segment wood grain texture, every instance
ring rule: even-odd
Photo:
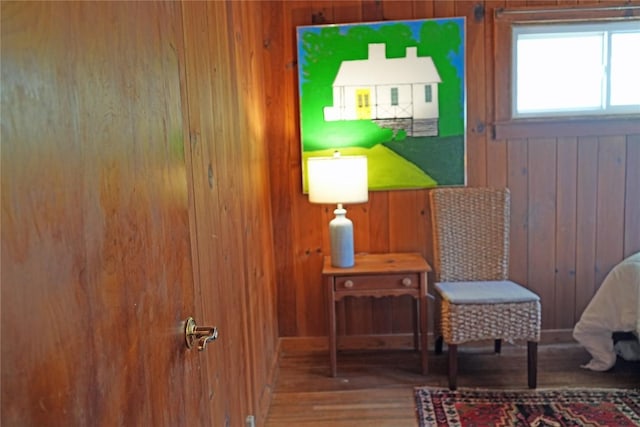
[[[182,4],[185,18],[184,31],[187,48],[185,55],[189,130],[194,139],[190,145],[193,191],[197,261],[200,269],[201,301],[204,318],[218,326],[221,335],[206,354],[209,383],[208,393],[214,425],[243,425],[247,416],[252,414],[260,424],[270,402],[269,383],[276,355],[275,266],[272,248],[272,229],[265,138],[265,98],[262,81],[262,28],[259,19],[260,2],[186,2]]]
[[[551,326],[556,324],[553,303],[555,296],[555,261],[556,257],[555,246],[556,224],[555,220],[557,204],[555,181],[556,177],[556,139],[528,139],[528,210],[527,215],[528,229],[527,242],[528,240],[527,261],[528,277],[526,283],[528,287],[538,294],[543,304],[542,315],[542,324],[545,329],[558,329]]]
[[[274,398],[265,427],[323,427],[329,425],[337,427],[351,427],[369,425],[394,427],[417,426],[413,390],[416,386],[447,387],[447,355],[429,355],[429,376],[420,375],[419,353],[409,350],[344,351],[339,353],[339,376],[334,378],[328,375],[329,363],[326,351],[290,349],[282,354],[279,379],[274,386]],[[579,366],[589,360],[589,354],[578,345],[540,345],[539,351],[538,388],[589,387],[616,388],[635,388],[640,381],[640,373],[637,369],[637,363],[620,360],[612,371],[604,373],[585,370]],[[526,388],[526,346],[504,345],[501,355],[495,356],[492,347],[470,347],[459,350],[460,368],[458,382],[460,386],[475,388],[508,389]]]
[[[527,140],[521,139],[507,140],[508,160],[507,167],[508,171],[507,185],[511,192],[511,215],[510,238],[510,277],[515,281],[522,284],[528,283],[528,245],[529,215],[528,184],[529,180],[528,151],[529,145]]]
[[[572,328],[575,322],[576,286],[576,255],[574,250],[576,246],[577,168],[577,138],[559,138],[557,146],[557,175],[556,184],[557,204],[555,242],[556,264],[555,291],[554,299],[555,323],[558,329],[565,329]]]
[[[265,105],[261,2],[2,2],[2,425],[75,425],[242,425],[251,413],[262,426],[271,399],[270,387],[277,360],[276,284]],[[184,342],[184,319],[193,315],[199,325],[217,325],[221,336],[203,352],[187,351]]]
[[[194,236],[192,247],[199,273],[197,277],[198,283],[205,283],[223,274],[222,258],[223,243],[221,238],[213,240],[212,235],[220,234],[221,222],[221,209],[211,209],[210,198],[206,197],[206,193],[215,195],[212,190],[217,187],[217,166],[214,173],[214,166],[216,157],[215,146],[209,143],[214,125],[210,112],[215,112],[214,117],[220,117],[220,111],[214,108],[210,78],[213,74],[211,56],[221,52],[209,44],[207,33],[196,30],[209,27],[209,17],[204,3],[182,4],[184,25],[184,38],[186,47],[201,46],[206,54],[193,55],[197,50],[185,49],[185,78],[186,82],[184,93],[187,100],[187,120],[190,142],[187,153],[190,163],[192,196],[194,203],[192,214]],[[212,312],[211,307],[223,300],[222,290],[217,286],[206,286],[201,290],[199,303],[203,311],[202,318],[197,321],[215,325],[220,331],[220,342],[213,343],[202,357],[207,361],[204,367],[205,374],[210,380],[207,385],[211,401],[209,407],[210,417],[215,424],[224,423],[227,417],[232,418],[227,409],[229,402],[225,396],[227,387],[224,369],[226,365],[226,355],[223,349],[229,330],[221,312]]]
[[[183,329],[186,316],[201,314],[195,305],[188,217],[188,194],[183,141],[178,50],[182,44],[178,3],[100,3],[2,2],[2,425],[182,425],[209,421],[199,354],[185,350]]]
[[[596,291],[596,281],[595,277],[596,265],[596,234],[597,200],[598,158],[598,139],[594,137],[583,137],[578,139],[578,148],[576,224],[576,281],[577,285],[576,292],[576,316],[580,316]]]
[[[249,413],[262,420],[270,399],[270,377],[276,362],[276,335],[310,337],[326,335],[320,263],[328,251],[327,226],[332,210],[309,204],[301,189],[295,26],[309,24],[321,13],[326,23],[462,16],[475,20],[468,28],[467,85],[473,87],[469,99],[468,175],[472,185],[508,185],[512,192],[511,276],[544,295],[545,329],[568,328],[575,322],[613,264],[640,248],[639,152],[637,135],[566,138],[492,140],[486,129],[498,109],[491,94],[506,72],[495,67],[497,53],[488,18],[501,1],[309,1],[130,3],[2,2],[2,421],[27,425],[86,424],[97,418],[106,425],[137,423],[159,425],[242,423]],[[427,190],[371,193],[369,203],[350,207],[358,252],[417,251],[432,260]],[[339,334],[365,337],[377,334],[405,335],[411,331],[411,299],[363,301],[348,309],[338,303]],[[199,322],[219,325],[222,339],[207,353],[184,352],[181,339],[182,320],[193,313]],[[39,329],[47,324],[34,349],[34,336],[18,331]],[[475,3],[484,5],[484,22],[476,22]],[[563,0],[549,4],[571,5],[576,2]]]
[[[624,220],[625,192],[617,189],[625,188],[626,168],[626,137],[599,137],[598,162],[597,207],[596,216],[596,284],[600,284],[606,275],[624,256]]]
[[[467,73],[466,96],[467,107],[466,112],[466,153],[467,159],[466,184],[470,186],[485,186],[487,181],[487,143],[485,130],[486,116],[486,79],[473,79],[476,70],[484,70],[486,61],[491,59],[486,53],[487,45],[485,38],[485,17],[476,18],[476,13],[482,5],[473,1],[457,1],[451,3],[455,5],[453,16],[465,16],[465,21],[466,75]]]
[[[492,136],[492,131],[493,127],[490,122],[482,122],[483,130],[486,141],[486,185],[490,187],[507,187],[507,140],[494,140]],[[484,35],[485,57],[488,58],[495,58],[497,49],[494,44],[495,32],[495,20],[494,13],[489,13],[497,8],[505,7],[507,1],[503,0],[490,0],[484,2]],[[495,116],[494,109],[495,111],[494,98],[495,88],[506,83],[496,78],[492,79],[485,79],[486,88],[483,100],[485,103],[486,114],[483,119],[491,118]],[[495,61],[488,59],[484,63],[486,75],[492,76],[497,72]]]
[[[494,140],[490,131],[494,113],[499,114],[504,105],[495,103],[495,87],[509,83],[508,70],[497,59],[505,46],[495,44],[494,10],[507,4],[498,0],[476,2],[464,1],[407,2],[351,0],[345,8],[340,1],[313,2],[313,8],[306,2],[278,2],[265,5],[273,13],[280,12],[279,26],[269,26],[269,37],[281,50],[270,49],[267,70],[269,80],[265,87],[273,108],[282,113],[269,122],[267,132],[276,143],[270,154],[271,176],[287,188],[274,187],[271,200],[274,212],[282,212],[282,219],[274,217],[275,228],[295,230],[317,220],[308,213],[306,196],[299,192],[300,141],[298,134],[297,74],[287,66],[295,60],[295,25],[312,25],[312,15],[321,11],[327,23],[354,22],[463,16],[467,19],[467,176],[470,185],[510,186],[512,194],[511,269],[512,277],[543,295],[544,328],[552,329],[572,327],[611,266],[639,248],[637,171],[640,167],[634,136],[623,135],[596,139],[595,153],[591,137],[530,138]],[[278,320],[281,336],[321,336],[327,333],[314,319],[322,316],[318,300],[321,281],[318,258],[329,253],[326,224],[332,215],[326,211],[316,225],[322,234],[276,232],[274,236],[279,292]],[[418,251],[432,262],[430,229],[423,211],[428,210],[426,190],[371,192],[369,202],[353,208],[356,250],[361,252]],[[410,301],[363,300],[348,308],[348,323],[355,326],[338,331],[344,334],[362,334],[409,333],[412,325],[404,323],[405,316],[395,315],[410,310]],[[510,1],[508,7],[576,5],[576,0],[532,1]],[[600,194],[606,186],[621,190],[615,194]],[[484,6],[484,16],[475,8]],[[338,308],[338,325],[343,314]]]
[[[626,151],[626,162],[625,210],[624,239],[624,251],[625,257],[634,253],[640,251],[640,201],[640,168],[637,166],[640,165],[640,135],[627,135]]]

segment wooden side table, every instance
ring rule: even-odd
[[[322,273],[325,277],[328,297],[329,339],[329,344],[331,376],[336,377],[337,371],[336,302],[346,297],[394,297],[408,295],[415,299],[418,309],[418,322],[414,326],[414,347],[421,350],[421,360],[422,374],[426,375],[428,371],[427,355],[428,351],[427,340],[428,323],[427,310],[427,273],[432,269],[419,253],[388,253],[386,254],[355,254],[355,266],[348,268],[331,267],[331,260],[329,256],[325,257]]]

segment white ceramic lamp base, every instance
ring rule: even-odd
[[[331,257],[331,263],[333,267],[346,268],[354,266],[354,250],[353,227],[352,221],[346,218],[346,210],[339,205],[337,209],[334,210],[335,218],[331,220],[329,225],[330,231]]]

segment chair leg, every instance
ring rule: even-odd
[[[444,336],[440,335],[436,338],[435,343],[435,351],[434,349],[436,355],[442,354],[443,350],[443,337]]]
[[[496,339],[494,342],[494,352],[498,354],[501,353],[501,346],[502,340],[500,339]]]
[[[527,346],[528,354],[527,360],[528,370],[528,387],[534,390],[537,386],[537,342],[529,341]]]
[[[448,374],[449,386],[450,390],[456,390],[457,386],[457,372],[458,368],[457,363],[457,344],[448,344]]]

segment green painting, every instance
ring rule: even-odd
[[[343,155],[366,155],[368,160],[369,190],[383,190],[465,185],[465,137],[466,117],[464,17],[439,19],[398,21],[336,25],[301,26],[297,29],[300,111],[303,171],[309,157],[330,156],[337,150]],[[306,178],[303,172],[304,189],[306,193]]]

